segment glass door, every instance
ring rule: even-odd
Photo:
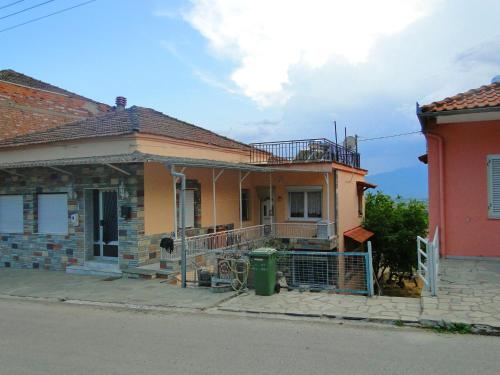
[[[94,242],[94,257],[97,257],[105,259],[116,259],[118,256],[118,231],[117,192],[113,190],[94,190],[93,193]]]

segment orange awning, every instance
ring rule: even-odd
[[[344,237],[347,237],[352,239],[360,243],[362,243],[366,241],[374,235],[374,233],[360,226],[355,228],[354,228],[344,232]]]

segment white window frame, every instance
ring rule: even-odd
[[[288,221],[306,221],[317,222],[322,220],[323,216],[323,190],[322,186],[291,186],[286,188],[287,194],[287,211]],[[321,217],[316,217],[308,218],[308,204],[307,193],[310,192],[321,192]],[[288,194],[294,192],[304,193],[304,217],[291,217],[291,205],[290,194]]]
[[[488,155],[487,160],[487,173],[488,195],[488,219],[500,219],[500,207],[500,203],[497,203],[499,206],[494,209],[494,198],[499,200],[500,194],[500,175],[495,177],[499,180],[495,182],[495,187],[493,182],[493,165],[500,167],[500,155]]]
[[[20,212],[13,213],[18,215],[18,218],[20,218],[20,225],[18,228],[14,229],[9,229],[3,230],[5,229],[0,228],[0,233],[7,234],[20,234],[24,233],[24,199],[23,195],[17,194],[7,194],[3,195],[0,195],[0,199],[6,199],[10,198],[19,200],[21,200],[15,203],[20,203],[20,207],[16,207],[16,211],[20,208]]]
[[[68,200],[68,196],[66,192],[60,193],[41,193],[37,194],[37,234],[65,235],[68,235],[69,219]],[[65,196],[65,208],[64,222],[61,226],[65,227],[65,231],[58,231],[50,229],[45,229],[45,227],[49,227],[49,225],[42,224],[42,230],[40,224],[44,217],[41,217],[40,202],[40,198],[46,196]]]

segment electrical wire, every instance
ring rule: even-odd
[[[25,8],[16,12],[0,17],[0,20],[16,15],[39,7],[55,1],[56,0],[47,0],[47,1],[31,6],[32,7]]]
[[[15,1],[11,3],[0,7],[0,10],[4,9],[19,3],[24,1],[26,0],[18,0],[16,1]]]
[[[91,3],[96,1],[98,0],[90,0],[75,5],[70,7],[66,8],[60,10],[43,16],[32,19],[25,22],[21,23],[2,29],[0,29],[0,33],[7,31],[26,25],[46,18],[65,12]]]
[[[367,141],[368,141],[391,138],[403,136],[415,134],[422,133],[421,131],[413,131],[415,132],[402,133],[390,135],[383,136],[370,138],[358,139],[358,142]]]

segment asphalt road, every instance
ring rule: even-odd
[[[314,322],[189,313],[150,313],[112,310],[85,306],[0,299],[0,374],[256,374],[454,374],[500,374],[500,337],[441,334],[414,329],[338,324],[327,322]]]

